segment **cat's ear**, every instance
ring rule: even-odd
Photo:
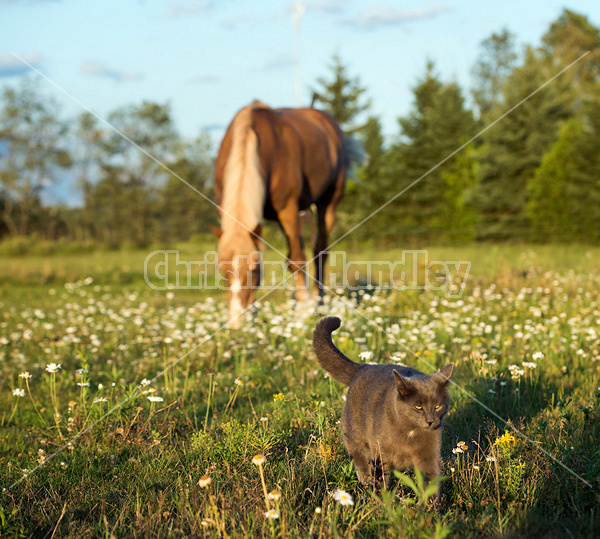
[[[440,379],[440,382],[442,386],[446,386],[448,383],[452,375],[453,371],[453,364],[449,363],[451,364],[448,364],[440,370],[437,374]]]
[[[395,370],[393,370],[398,392],[401,398],[407,397],[414,392],[414,387],[410,381],[406,378],[401,375]]]

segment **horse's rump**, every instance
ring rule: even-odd
[[[222,142],[216,164],[215,187],[220,204],[227,189],[225,171],[233,150],[235,126],[239,121],[249,121],[258,142],[258,156],[265,189],[264,196],[265,217],[273,219],[290,198],[297,200],[299,210],[306,209],[313,203],[318,203],[322,197],[330,197],[347,165],[341,131],[331,116],[325,112],[313,109],[272,109],[262,104],[253,104],[241,110],[230,125]],[[253,194],[237,192],[235,196],[244,197]]]

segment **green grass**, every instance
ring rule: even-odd
[[[289,292],[274,292],[259,305],[254,324],[247,322],[242,330],[219,329],[227,317],[223,292],[151,290],[143,280],[144,251],[0,257],[0,489],[0,537],[71,537],[376,537],[465,535],[533,537],[599,536],[600,532],[600,334],[600,248],[572,246],[477,246],[429,249],[429,260],[471,260],[467,289],[461,299],[421,290],[360,292],[301,309],[288,300]],[[509,428],[457,387],[451,390],[453,401],[443,434],[443,498],[439,512],[428,510],[424,495],[403,476],[392,484],[393,490],[376,497],[359,485],[342,443],[339,422],[345,388],[325,377],[312,352],[311,335],[316,321],[323,315],[338,314],[344,321],[334,338],[351,358],[370,350],[377,362],[399,361],[427,372],[453,361],[455,382],[527,436],[502,437]],[[14,483],[82,431],[86,431],[67,448],[11,488]],[[361,252],[359,259],[398,260],[401,252]],[[343,507],[331,496],[339,488],[351,494],[355,504]],[[185,256],[201,258],[205,245],[178,245]],[[279,490],[280,500],[266,500],[260,471],[264,469],[265,490]],[[125,399],[126,403],[88,431],[84,430]],[[263,469],[251,462],[256,453],[267,456]],[[276,520],[266,519],[267,504],[280,513]],[[62,364],[56,375],[45,371],[48,363]],[[468,447],[462,454],[451,452],[461,441]],[[198,483],[204,475],[212,480],[205,488]],[[14,389],[23,389],[25,397],[12,396]],[[165,375],[144,384],[166,369]],[[18,375],[29,371],[29,381]]]

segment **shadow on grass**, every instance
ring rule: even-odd
[[[445,491],[448,495],[447,505],[469,511],[464,515],[487,511],[478,505],[486,499],[495,500],[500,498],[501,512],[506,521],[503,534],[516,537],[536,537],[597,536],[600,531],[600,451],[597,442],[600,436],[600,423],[597,409],[585,409],[575,402],[574,389],[556,380],[549,380],[541,373],[535,379],[507,380],[491,383],[489,378],[478,378],[464,388],[496,414],[512,424],[524,436],[520,436],[488,410],[463,394],[459,396],[445,426],[445,436],[442,453],[446,460],[459,440],[466,441],[470,448],[469,456],[460,456],[471,464],[478,445],[485,455],[490,454],[493,443],[505,431],[515,436],[516,440],[512,450],[511,460],[500,463],[500,486],[498,491],[492,473],[481,485],[481,498],[466,504],[459,489],[446,484]],[[522,482],[511,485],[511,468],[523,464]],[[558,461],[552,459],[539,448],[551,453]],[[575,473],[593,486],[588,486]],[[487,512],[494,514],[491,507]]]

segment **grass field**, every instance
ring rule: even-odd
[[[600,248],[572,246],[479,246],[429,249],[430,260],[471,260],[471,269],[462,298],[448,298],[442,290],[366,290],[327,297],[323,305],[296,306],[282,290],[269,295],[258,306],[254,323],[246,322],[242,330],[223,329],[226,307],[224,292],[151,290],[143,280],[144,251],[0,258],[0,488],[0,537],[441,537],[445,536],[598,537],[600,533]],[[339,422],[345,388],[325,376],[312,353],[311,338],[315,322],[323,315],[340,315],[343,327],[333,336],[342,350],[353,359],[407,364],[429,373],[451,361],[455,365],[452,404],[443,432],[443,497],[439,512],[427,509],[426,495],[404,475],[392,482],[392,490],[377,497],[359,485],[341,439]],[[360,259],[397,260],[401,251],[361,253]],[[200,256],[204,246],[180,246],[189,257]],[[335,490],[347,491],[354,503],[342,505]],[[252,461],[258,453],[266,457],[260,467]]]

